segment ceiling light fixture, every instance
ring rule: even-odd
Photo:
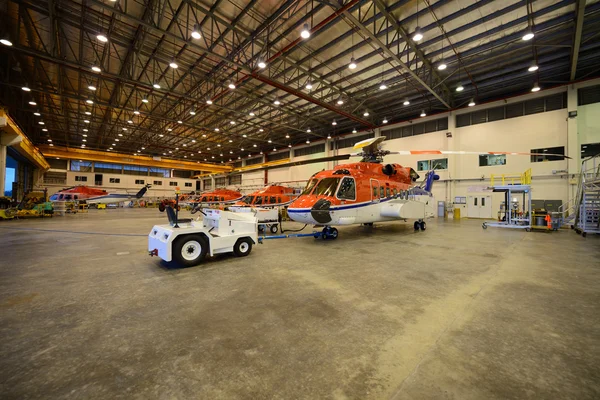
[[[31,90],[26,83],[22,88],[22,90],[27,92],[31,91]]]
[[[128,120],[127,123],[132,124],[133,124],[133,121],[132,120]]]
[[[335,119],[332,121],[332,125],[334,126],[338,124],[337,123]]]
[[[97,89],[95,86],[91,85],[90,86],[89,84],[88,89],[94,91]]]
[[[88,124],[91,122],[88,120],[84,120],[84,123]]]
[[[87,111],[85,111],[86,116],[87,115],[91,115],[91,112]]]
[[[236,87],[234,83],[230,81],[228,84],[228,88],[234,90],[232,89],[236,89]]]
[[[368,111],[369,110],[365,110],[365,113],[364,111],[363,116],[368,117],[370,115]]]
[[[211,105],[213,104],[212,100],[210,98],[206,100],[206,104]]]
[[[539,69],[538,65],[536,64],[532,64],[528,69],[529,72],[533,72]]]
[[[200,39],[202,36],[200,30],[200,26],[197,22],[194,26],[193,30],[191,34],[192,38],[196,39]]]
[[[420,27],[417,26],[414,33],[412,37],[413,41],[417,42],[423,39],[423,37],[424,37]]]
[[[313,86],[309,80],[306,84],[306,86],[305,86],[307,90],[311,90],[313,87]]]
[[[42,115],[38,112],[34,112],[34,115],[36,116],[40,116]]]
[[[178,68],[178,64],[174,61],[176,60],[172,60],[169,65],[171,68],[176,69]]]
[[[289,139],[290,137],[289,133],[288,135],[287,133],[285,137]]]
[[[472,107],[476,105],[476,102],[475,104],[474,99],[471,99],[469,103],[468,104],[469,107]]]
[[[447,66],[443,60],[438,66],[438,70],[444,70],[448,67]]]
[[[266,64],[263,60],[259,60],[258,65],[258,67],[262,69],[266,68]]]
[[[190,110],[189,114],[192,115],[196,115],[196,112],[194,110]]]
[[[420,115],[420,117],[425,117],[426,115],[425,111],[423,109]]]
[[[144,103],[148,103],[150,101],[148,99],[144,97],[141,101]]]
[[[230,123],[231,125],[235,125],[237,123],[235,121],[231,120]]]
[[[540,91],[540,87],[538,83],[535,83],[534,87],[530,90],[533,92],[535,92]]]
[[[339,97],[337,101],[337,105],[343,105],[344,103],[343,99],[341,98],[343,97]]]
[[[310,126],[306,131],[307,133],[311,133],[311,131]]]
[[[387,117],[384,117],[383,121],[382,122],[383,124],[387,124],[388,122]]]
[[[34,101],[30,101],[29,104],[33,106],[37,105],[38,104]]]
[[[100,72],[102,71],[100,67],[96,65],[92,65],[91,68],[94,72]]]
[[[88,104],[93,104],[93,100],[89,99],[87,99],[86,102]]]
[[[106,43],[108,40],[109,39],[105,36],[101,34],[99,34],[98,33],[97,38],[100,42]]]
[[[534,34],[531,28],[532,27],[528,27],[526,31],[524,33],[522,40],[526,41],[531,40],[534,36]]]
[[[301,32],[301,36],[303,39],[307,39],[310,37],[310,33],[309,26],[308,24],[304,24],[303,29]]]
[[[6,46],[11,46],[14,44],[6,37],[2,37],[4,38],[0,39],[0,43]]]
[[[458,92],[462,92],[464,89],[463,85],[461,84],[460,84],[456,87],[456,91]]]
[[[161,88],[159,84],[158,83],[154,83],[153,86],[155,89],[159,89]]]
[[[355,60],[354,57],[352,57],[349,65],[348,66],[349,69],[353,70],[357,68],[357,65]]]
[[[355,127],[352,131],[352,133],[357,133],[357,131]]]
[[[278,105],[282,104],[281,103],[277,97],[274,101],[274,105],[278,106]]]
[[[178,120],[177,123],[179,124],[183,124],[183,121],[182,120]]]
[[[306,144],[310,144],[310,140],[308,138],[306,141]]]
[[[137,110],[133,110],[135,111],[133,112],[135,115],[139,115],[141,113]]]
[[[49,129],[43,128],[42,131],[47,132],[48,130]]]
[[[214,130],[215,132],[219,132],[221,130],[219,128],[215,128]]]
[[[410,105],[410,100],[409,102],[408,98],[406,98],[403,103],[403,105],[408,106],[406,105]]]
[[[379,87],[380,90],[384,90],[387,89],[387,84],[386,86],[385,82],[382,81]]]
[[[250,111],[249,114],[251,116],[255,116],[255,113],[252,111]]]

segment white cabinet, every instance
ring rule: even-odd
[[[481,218],[492,219],[492,204],[491,195],[472,195],[468,196],[467,205],[467,216],[470,218]]]

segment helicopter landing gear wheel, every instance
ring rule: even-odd
[[[414,224],[414,230],[417,231],[420,229],[420,225],[419,221],[415,221]]]
[[[338,231],[336,228],[330,227],[325,227],[321,233],[320,236],[323,240],[327,240],[329,239],[333,240],[337,239],[338,235]]]
[[[421,231],[425,231],[426,229],[426,225],[425,221],[420,221],[420,223],[419,223]]]

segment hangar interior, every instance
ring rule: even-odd
[[[0,392],[3,398],[328,398],[340,399],[487,398],[600,398],[600,338],[597,333],[600,311],[600,1],[591,0],[269,0],[8,0],[0,3],[0,220],[0,331]]]

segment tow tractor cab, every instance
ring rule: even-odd
[[[174,261],[183,266],[193,266],[199,264],[207,254],[212,255],[231,252],[240,257],[249,255],[253,245],[258,242],[257,229],[257,218],[251,213],[237,213],[207,208],[200,210],[202,217],[195,220],[191,219],[178,219],[174,209],[168,206],[166,209],[170,224],[164,225],[155,225],[150,232],[148,239],[148,248],[150,256],[157,256],[168,262]]]
[[[319,225],[343,225],[412,218],[425,218],[428,214],[428,208],[433,216],[433,198],[430,191],[431,185],[421,188],[411,186],[419,179],[419,175],[410,167],[404,167],[398,164],[383,164],[367,162],[338,165],[334,170],[319,172],[312,176],[302,194],[289,205],[288,212],[290,218],[298,222]],[[431,180],[439,177],[432,172]]]

